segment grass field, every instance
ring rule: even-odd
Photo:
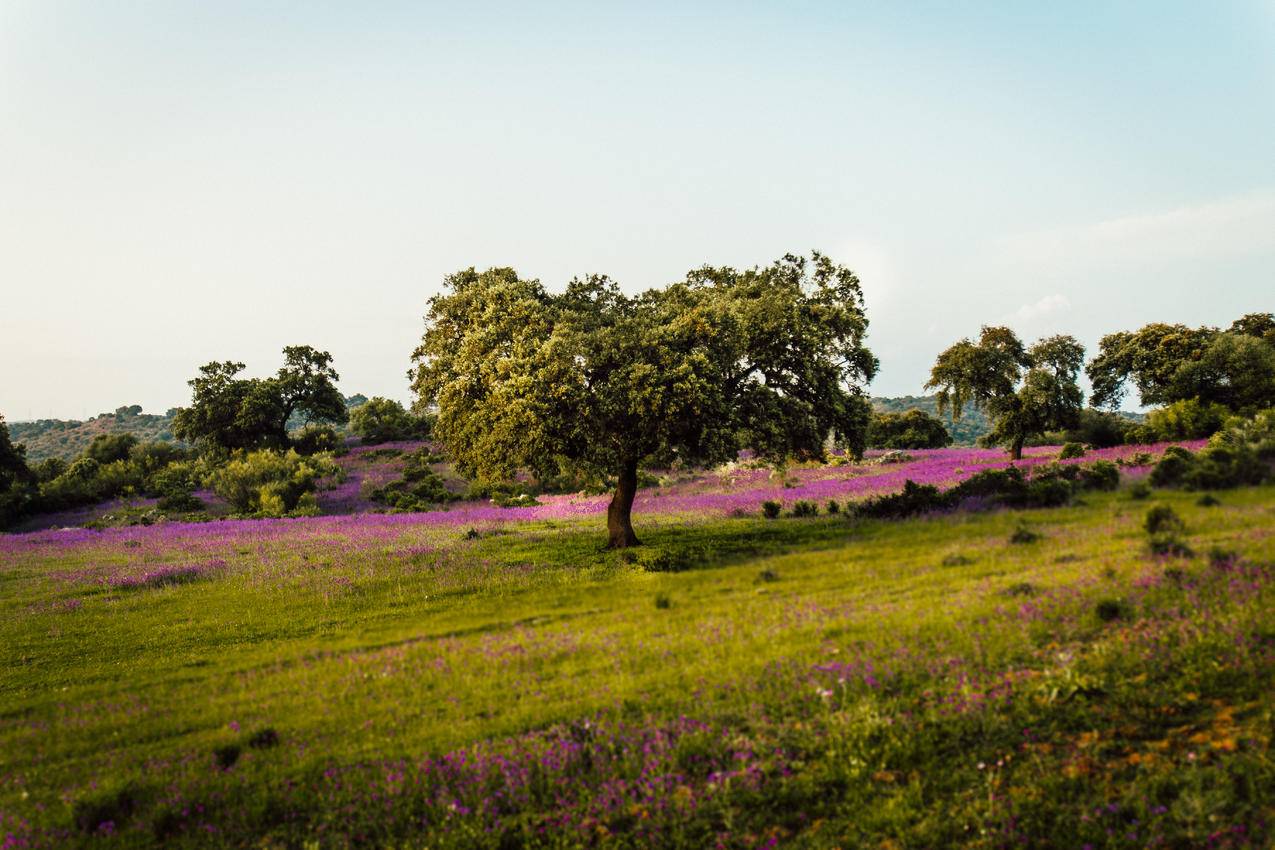
[[[1043,511],[964,513],[899,522],[639,516],[645,546],[631,554],[603,552],[597,517],[483,526],[404,524],[391,517],[147,527],[0,537],[0,845],[477,846],[1268,847],[1275,833],[1275,766],[1270,756],[1275,665],[1275,487],[1231,491],[1213,508],[1184,493],[1086,495],[1084,505]],[[1149,504],[1169,504],[1185,519],[1192,557],[1152,558],[1141,524]],[[1034,543],[1009,542],[1022,521],[1041,535]]]

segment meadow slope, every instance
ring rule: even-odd
[[[739,477],[720,491],[645,497],[637,521],[646,546],[632,553],[601,552],[599,518],[567,507],[512,509],[501,522],[476,505],[439,515],[344,516],[0,535],[0,834],[4,846],[552,846],[1265,847],[1275,832],[1275,768],[1271,763],[1275,487],[1230,491],[1212,508],[1181,492],[1086,494],[1083,504],[1049,510],[958,513],[897,522],[780,518],[739,517]],[[1141,522],[1150,504],[1169,504],[1185,519],[1190,556],[1151,557]],[[895,475],[879,468],[841,479],[836,469],[788,484],[821,498],[869,475]],[[1031,543],[1010,542],[1024,520],[1040,537]]]

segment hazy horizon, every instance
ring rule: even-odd
[[[1072,332],[1092,351],[1103,334],[1156,321],[1225,325],[1242,314],[1275,309],[1275,1],[1220,4],[1089,4],[1044,8],[809,3],[762,6],[644,4],[621,8],[569,3],[294,7],[284,3],[141,3],[118,9],[85,2],[8,2],[0,7],[0,412],[9,420],[83,418],[133,403],[154,414],[189,402],[188,380],[207,360],[242,360],[254,376],[275,371],[283,345],[308,344],[333,353],[342,392],[409,399],[405,375],[427,300],[456,269],[507,265],[556,289],[576,274],[608,273],[630,291],[663,285],[706,263],[747,267],[816,248],[860,273],[881,373],[868,392],[880,396],[919,395],[936,352],[987,323],[1009,323],[1025,338]]]

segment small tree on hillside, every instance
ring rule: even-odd
[[[860,385],[873,377],[877,361],[862,344],[867,325],[859,282],[853,273],[816,253],[810,260],[789,255],[770,266],[743,271],[704,267],[671,286],[629,297],[605,276],[573,280],[562,294],[548,293],[538,281],[521,279],[512,269],[466,270],[445,279],[446,292],[430,299],[423,341],[413,354],[412,378],[418,409],[438,408],[434,430],[464,473],[505,479],[524,467],[545,476],[569,470],[614,477],[617,487],[608,510],[609,546],[624,547],[638,543],[630,521],[639,466],[645,463],[711,464],[734,458],[745,445],[765,457],[820,456],[829,433],[861,453],[870,410]]]
[[[348,416],[343,398],[334,385],[340,378],[333,368],[331,355],[308,346],[292,346],[284,348],[285,363],[272,378],[248,379],[236,377],[246,367],[238,362],[213,362],[201,367],[199,376],[188,382],[193,389],[192,404],[175,412],[172,432],[179,439],[224,451],[267,447],[282,448],[289,444],[287,424],[294,412],[302,413],[308,422],[346,423]]]
[[[1084,348],[1071,336],[1049,337],[1026,349],[1013,331],[1004,327],[984,327],[977,343],[966,338],[939,354],[925,389],[936,389],[939,413],[950,411],[954,419],[959,419],[966,404],[985,410],[993,420],[993,429],[986,439],[990,444],[1007,446],[1013,459],[1021,459],[1024,442],[1031,435],[1072,427],[1078,423],[1084,398],[1076,380],[1083,363]]]

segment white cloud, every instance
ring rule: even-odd
[[[1013,236],[997,244],[995,254],[1001,261],[1011,265],[1023,264],[1035,267],[1074,266],[1152,265],[1165,262],[1248,255],[1275,251],[1275,192],[1265,192],[1142,214],[1115,218],[1085,225],[1064,227]]]
[[[1051,294],[1043,297],[1034,303],[1024,305],[1012,314],[1011,319],[1017,322],[1029,323],[1070,309],[1071,305],[1070,301],[1066,296],[1059,294]]]

